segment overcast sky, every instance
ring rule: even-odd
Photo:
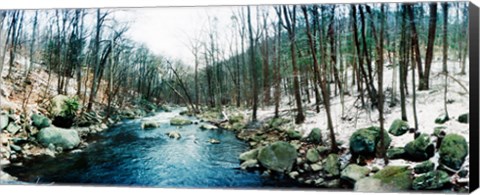
[[[160,8],[144,8],[128,9],[125,20],[133,20],[129,32],[129,34],[133,40],[143,43],[155,53],[164,55],[182,60],[187,63],[191,63],[193,57],[189,49],[189,40],[198,35],[209,26],[207,20],[208,16],[218,18],[219,36],[224,36],[226,32],[225,27],[229,25],[233,7],[173,7],[167,8],[164,7]]]

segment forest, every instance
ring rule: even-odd
[[[121,9],[94,9],[0,10],[0,123],[1,163],[0,180],[16,180],[30,182],[30,178],[21,169],[42,155],[56,157],[63,153],[81,153],[92,147],[96,134],[106,133],[118,126],[129,124],[124,120],[137,120],[143,130],[163,128],[159,113],[177,113],[166,122],[178,129],[169,129],[166,136],[180,140],[189,138],[185,129],[192,125],[199,125],[198,129],[213,131],[227,130],[248,146],[235,154],[236,164],[246,172],[283,180],[294,186],[328,188],[343,188],[366,191],[440,190],[461,192],[468,190],[469,64],[468,4],[464,2],[394,3],[232,6],[227,26],[221,26],[215,13],[205,14],[205,24],[201,30],[188,35],[184,41],[192,61],[154,53],[146,44],[128,37],[132,24],[121,16]],[[221,139],[212,135],[207,142],[226,148],[231,147]]]

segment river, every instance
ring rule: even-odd
[[[200,130],[200,124],[196,124],[180,127],[169,125],[170,119],[178,114],[181,110],[176,110],[172,112],[160,112],[154,116],[143,118],[147,120],[155,120],[161,123],[159,128],[144,130],[140,127],[141,119],[125,121],[121,124],[108,129],[97,135],[87,148],[78,153],[63,153],[54,158],[44,156],[35,158],[26,162],[21,166],[10,166],[4,170],[22,181],[43,184],[83,185],[160,187],[189,188],[257,188],[297,187],[290,180],[263,176],[258,172],[249,172],[239,169],[239,154],[249,149],[245,142],[238,140],[233,132],[225,130]],[[179,131],[182,137],[178,140],[169,138],[166,134],[171,131]],[[212,144],[207,141],[212,138],[220,140],[221,144]],[[191,120],[197,120],[191,116]]]

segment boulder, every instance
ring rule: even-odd
[[[339,158],[337,154],[330,154],[326,159],[324,170],[329,174],[336,176],[340,175],[340,169]]]
[[[436,118],[435,121],[436,124],[443,124],[449,120],[449,118],[446,114],[442,114]]]
[[[317,163],[313,164],[311,166],[312,171],[316,172],[322,170],[323,168],[323,166],[321,164]]]
[[[294,146],[286,142],[278,141],[263,148],[259,150],[258,159],[262,166],[270,170],[279,172],[290,171],[295,161],[297,156],[297,152]]]
[[[292,140],[297,140],[301,138],[303,136],[300,134],[301,133],[295,130],[291,129],[286,132],[289,139]]]
[[[372,177],[381,181],[381,183],[387,186],[392,187],[392,191],[398,191],[409,190],[411,187],[412,183],[412,179],[411,170],[408,169],[408,166],[387,166],[382,169],[373,175]]]
[[[44,127],[49,127],[51,125],[51,121],[46,117],[42,115],[38,114],[34,114],[31,116],[32,124],[32,125],[38,128],[39,129],[46,128]]]
[[[306,139],[309,142],[315,144],[320,144],[322,143],[322,139],[321,130],[318,128],[313,128],[310,133]]]
[[[353,183],[365,177],[370,173],[370,169],[366,167],[364,167],[354,164],[349,164],[341,173],[341,178]]]
[[[212,144],[220,144],[221,143],[220,140],[212,138],[210,138],[208,142]]]
[[[361,179],[356,182],[355,183],[354,187],[354,191],[359,192],[392,192],[395,186],[383,184],[381,180],[370,177],[366,177]]]
[[[3,113],[1,114],[0,115],[0,131],[4,129],[8,126],[9,122],[9,118],[7,114]]]
[[[394,121],[393,122],[390,127],[388,132],[393,135],[396,136],[400,136],[404,134],[409,130],[409,126],[407,121],[403,121],[403,120],[398,119]]]
[[[173,132],[169,132],[166,134],[170,137],[168,138],[176,139],[180,139],[181,138],[181,134],[180,133],[176,131],[171,131]]]
[[[218,129],[218,127],[210,124],[202,124],[200,127],[200,129],[207,130],[214,130]]]
[[[157,128],[161,125],[158,122],[154,121],[142,121],[141,126],[142,129],[148,129]]]
[[[413,180],[412,187],[412,189],[417,190],[435,190],[442,189],[443,186],[449,182],[450,182],[450,179],[447,173],[441,170],[434,170],[436,171],[431,171],[425,174],[421,175]]]
[[[192,121],[188,119],[181,117],[175,117],[171,119],[170,122],[171,125],[178,126],[188,125],[192,124]]]
[[[366,155],[370,156],[374,156],[377,150],[377,148],[380,148],[380,129],[381,128],[372,126],[372,127],[360,129],[353,133],[350,138],[350,151],[354,154]],[[385,148],[386,148],[390,145],[391,139],[388,134],[388,132],[384,131],[385,144]]]
[[[439,150],[440,157],[439,162],[441,164],[455,170],[459,170],[464,162],[466,157],[468,154],[468,144],[463,136],[456,134],[449,134],[447,135],[446,135],[441,144]]]
[[[403,158],[405,153],[405,149],[402,147],[393,147],[395,148],[391,148],[387,149],[386,156],[387,154],[388,159],[392,159],[392,160],[396,159],[400,159]]]
[[[242,161],[245,161],[253,159],[257,159],[258,154],[259,150],[260,149],[253,149],[251,150],[250,150],[239,155],[239,159]]]
[[[59,128],[51,126],[51,127],[44,128],[40,130],[40,131],[37,135],[37,139],[42,145],[47,146],[50,144],[52,144],[63,149],[72,149],[79,145],[80,141],[80,138],[77,131],[73,130]]]
[[[467,113],[460,115],[458,118],[458,122],[468,124],[469,122],[469,113]]]
[[[276,130],[281,130],[280,127],[281,126],[286,123],[290,122],[290,120],[283,118],[274,118],[270,120],[269,123],[268,122],[270,128]]]
[[[314,148],[312,148],[307,150],[306,158],[309,162],[314,163],[319,161],[320,159],[320,157],[317,150]]]
[[[416,174],[420,174],[429,172],[434,170],[434,165],[435,167],[434,163],[429,160],[423,162],[419,164],[418,164],[414,167],[414,171]]]
[[[13,135],[17,133],[21,128],[21,127],[13,122],[12,122],[7,126],[6,131]]]
[[[406,144],[404,148],[405,148],[405,153],[404,157],[405,159],[418,162],[427,160],[432,157],[433,157],[435,150],[435,148],[428,135],[426,134],[422,134],[419,136],[414,140]]]
[[[244,170],[258,167],[258,161],[255,159],[250,159],[244,162],[240,165],[240,168]]]

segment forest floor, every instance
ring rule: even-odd
[[[436,127],[443,126],[446,134],[455,133],[463,136],[469,144],[469,124],[460,123],[457,119],[461,115],[469,112],[469,73],[467,64],[465,76],[458,73],[461,71],[459,63],[455,61],[449,61],[449,77],[447,82],[448,88],[447,98],[448,100],[448,111],[450,119],[443,124],[436,124],[435,119],[444,113],[444,96],[445,76],[441,73],[442,69],[442,65],[440,61],[434,61],[432,65],[430,84],[430,90],[418,91],[418,73],[416,73],[416,106],[418,122],[418,132],[432,135]],[[331,111],[336,140],[340,147],[346,150],[344,154],[344,158],[350,158],[351,156],[348,151],[350,138],[354,132],[361,128],[366,128],[372,126],[380,126],[377,109],[363,109],[359,108],[361,103],[358,92],[356,92],[356,86],[348,88],[351,95],[344,95],[344,106],[342,106],[342,98],[338,95],[331,98]],[[315,99],[313,98],[307,103],[304,99],[304,104],[306,116],[305,122],[297,126],[293,122],[296,114],[295,110],[294,97],[284,98],[288,96],[282,95],[283,98],[280,106],[281,116],[290,119],[290,126],[301,133],[304,138],[308,136],[314,127],[322,129],[322,138],[325,145],[330,146],[330,140],[327,125],[327,119],[325,110],[322,104],[320,104],[320,113],[315,113]],[[384,118],[385,120],[384,127],[387,131],[394,120],[401,119],[400,93],[397,89],[396,96],[396,104],[390,107],[392,92],[392,67],[390,66],[384,70],[384,89],[385,101]],[[408,94],[406,97],[406,107],[408,123],[411,128],[414,127],[412,81],[408,79]],[[414,141],[414,133],[407,133],[400,136],[389,135],[392,140],[390,147],[403,147],[409,142]],[[257,111],[258,120],[266,122],[274,117],[274,106],[262,107]],[[415,162],[402,159],[389,160],[389,165],[407,165],[411,168],[422,162]],[[376,158],[366,164],[371,170],[375,167],[386,167],[383,159]],[[439,159],[439,154],[437,151],[434,157],[429,160],[437,166]],[[469,170],[469,161],[467,156],[465,162],[462,167],[463,170]],[[397,74],[396,84],[394,88],[398,89],[399,83]],[[251,117],[251,109],[243,112]],[[436,136],[431,136],[432,142],[435,143]],[[411,69],[409,69],[409,79],[411,76]],[[452,183],[454,183],[456,178],[452,177]],[[332,91],[335,86],[331,83]],[[463,182],[468,182],[468,179],[464,179]],[[377,85],[374,86],[378,89]]]

